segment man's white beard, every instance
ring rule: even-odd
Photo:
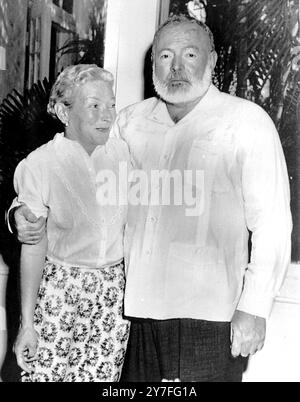
[[[172,92],[168,89],[168,82],[163,82],[159,80],[156,74],[155,67],[153,67],[153,73],[152,77],[154,86],[157,93],[162,99],[169,103],[176,104],[181,103],[185,103],[193,101],[204,96],[211,84],[212,80],[212,73],[209,65],[207,65],[202,79],[203,80],[199,81],[186,76],[191,84],[191,86],[187,88],[185,87],[180,87]]]

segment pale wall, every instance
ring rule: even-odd
[[[267,334],[265,346],[263,350],[255,355],[250,361],[248,369],[244,376],[244,382],[300,382],[300,285],[300,264],[291,266],[283,287],[275,304],[269,321],[267,325]]]

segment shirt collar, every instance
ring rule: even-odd
[[[107,142],[103,145],[98,145],[94,150],[91,155],[88,154],[81,144],[76,141],[66,138],[64,133],[57,133],[54,138],[54,145],[57,153],[58,153],[64,157],[70,156],[69,157],[73,156],[78,157],[78,155],[82,156],[86,160],[92,160],[98,157],[100,152],[103,157],[106,155],[113,160],[117,159],[116,158],[116,148],[118,148],[120,140],[113,138],[109,138]]]
[[[216,108],[216,104],[218,99],[218,94],[219,96],[220,92],[212,83],[205,95],[191,111],[191,112],[186,115],[182,120],[191,116],[195,113],[199,114],[199,112],[203,113],[211,110]]]
[[[74,152],[78,152],[83,147],[77,142],[69,139],[65,137],[65,133],[61,132],[63,133],[58,133],[54,138],[54,142],[56,149],[60,151],[62,153],[70,155],[70,154],[74,154]]]
[[[171,127],[175,125],[168,112],[165,102],[160,99],[157,99],[157,101],[149,116],[148,117],[153,120]]]

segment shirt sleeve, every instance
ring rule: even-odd
[[[242,176],[242,187],[247,227],[252,233],[252,248],[251,259],[245,274],[243,291],[237,309],[256,316],[267,318],[271,313],[273,302],[281,287],[290,263],[292,223],[290,209],[290,198],[289,183],[286,164],[278,134],[273,123],[267,114],[254,104],[249,110],[243,110],[242,136],[244,140],[241,154]]]
[[[10,214],[14,208],[21,206],[22,204],[19,202],[18,201],[17,196],[12,202],[12,203],[9,208],[5,214],[5,221],[7,225],[8,229],[10,233],[13,233],[13,231],[10,219],[12,218]]]
[[[44,201],[43,196],[43,189],[45,184],[42,175],[42,163],[34,158],[29,156],[29,157],[21,161],[17,167],[14,176],[14,187],[17,194],[17,197],[13,205],[15,206],[22,203],[26,204],[33,213],[38,217],[42,216],[46,218],[48,214],[48,209]]]

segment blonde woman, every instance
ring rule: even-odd
[[[97,194],[100,189],[97,177],[102,170],[109,170],[118,177],[119,162],[129,162],[128,148],[122,140],[108,139],[111,126],[115,118],[115,100],[112,87],[114,79],[110,73],[94,65],[79,65],[66,68],[58,78],[52,90],[47,111],[59,118],[65,126],[65,132],[56,135],[53,140],[33,152],[19,164],[15,172],[14,183],[19,203],[25,203],[36,216],[47,219],[47,233],[38,245],[23,244],[21,256],[21,325],[15,348],[18,363],[25,373],[22,381],[45,382],[92,382],[119,381],[129,333],[129,322],[123,319],[123,292],[125,284],[123,258],[123,231],[126,220],[126,208],[118,205],[100,206]]]

